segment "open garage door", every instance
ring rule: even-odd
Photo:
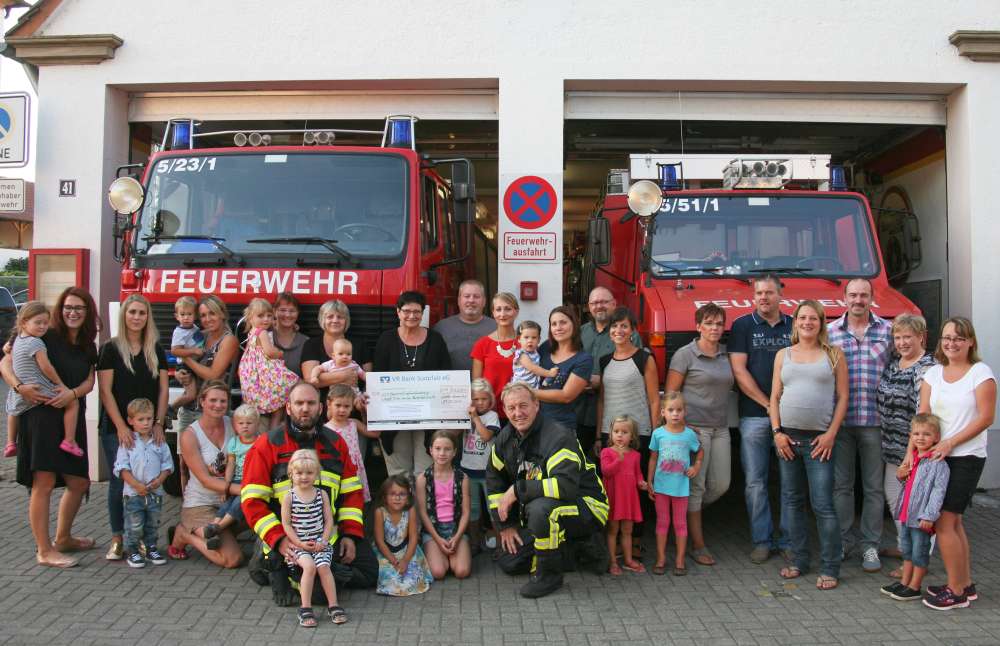
[[[946,120],[944,96],[935,95],[743,93],[715,92],[621,92],[571,91],[566,94],[565,117],[569,119],[611,119],[654,120],[675,119],[794,122],[878,123],[945,126]]]
[[[393,90],[371,91],[343,90],[196,92],[141,92],[130,95],[129,122],[160,122],[182,115],[190,115],[206,121],[249,120],[283,120],[364,119],[381,120],[388,114],[412,114],[424,119],[453,120],[497,120],[497,92],[493,89],[466,89],[462,90]]]
[[[627,168],[630,154],[707,154],[740,156],[806,154],[830,155],[833,164],[846,166],[851,188],[864,194],[872,205],[877,233],[886,252],[887,269],[901,265],[904,271],[892,282],[922,309],[934,326],[946,312],[942,304],[947,302],[947,216],[944,200],[946,177],[944,150],[945,103],[941,94],[762,93],[574,90],[565,93],[564,152],[564,220],[569,262],[567,270],[566,301],[584,303],[589,268],[583,266],[587,220],[593,215],[610,170]],[[904,212],[915,214],[919,222],[923,258],[898,258],[892,253],[894,236],[898,238]]]

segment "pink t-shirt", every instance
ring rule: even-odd
[[[446,481],[442,482],[435,479],[434,481],[437,521],[440,523],[448,523],[453,522],[455,517],[454,508],[455,504],[454,497],[454,475]]]

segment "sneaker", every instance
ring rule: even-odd
[[[901,589],[906,588],[899,582],[897,581],[881,587],[880,589],[881,593],[888,596],[892,596],[896,593],[901,591]]]
[[[964,595],[955,595],[949,588],[945,587],[939,594],[931,597],[924,598],[923,602],[926,607],[937,610],[949,610],[957,608],[964,608],[969,606],[969,599]]]
[[[6,458],[13,457],[17,455],[17,446],[15,442],[8,442],[5,446],[3,456]]]
[[[497,545],[497,540],[496,536],[487,536],[484,540],[484,545],[486,549],[491,550],[496,549]]]
[[[145,559],[137,552],[133,552],[135,553],[130,554],[127,560],[129,567],[134,568],[141,568],[145,567],[146,563]]]
[[[750,554],[750,559],[753,564],[761,564],[767,561],[770,555],[770,546],[766,544],[761,544],[754,547]]]
[[[155,548],[147,550],[146,556],[150,562],[154,565],[164,565],[167,563],[167,559],[156,549]]]
[[[122,542],[115,540],[113,540],[105,556],[106,560],[113,561],[122,560],[124,555]]]
[[[900,584],[900,589],[889,595],[893,599],[899,601],[910,601],[920,599],[922,596],[922,592]]]
[[[978,600],[978,595],[975,583],[973,582],[963,590],[963,595],[966,596],[969,601],[974,601]],[[933,597],[938,595],[948,586],[944,585],[938,586],[928,586],[926,589],[928,597]]]
[[[873,547],[869,547],[864,550],[862,557],[862,567],[865,572],[873,573],[881,570],[881,564],[877,549]]]

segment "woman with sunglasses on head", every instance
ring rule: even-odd
[[[227,497],[240,495],[242,484],[229,482],[225,479],[226,461],[225,445],[235,436],[229,413],[229,388],[222,380],[209,380],[202,385],[198,398],[202,416],[182,432],[179,441],[179,451],[190,474],[184,490],[180,524],[167,530],[169,539],[168,557],[177,560],[187,559],[186,545],[191,545],[212,563],[227,568],[237,568],[243,559],[232,528],[215,531],[214,520],[221,502]]]
[[[401,294],[397,301],[398,327],[383,332],[376,344],[373,364],[375,372],[450,370],[452,366],[447,346],[440,334],[421,325],[426,300],[422,292],[406,291]],[[432,464],[427,449],[430,432],[409,431],[404,432],[383,432],[380,438],[386,459],[386,465],[389,475],[400,473],[419,474]]]
[[[940,515],[934,526],[941,557],[947,574],[947,584],[942,586],[928,586],[924,604],[933,609],[942,610],[965,607],[978,596],[970,571],[970,548],[962,517],[974,494],[986,462],[987,450],[986,431],[994,421],[997,387],[994,372],[979,358],[977,338],[971,321],[963,317],[951,317],[944,324],[934,357],[939,363],[926,371],[920,389],[919,413],[931,412],[941,418],[941,439],[930,451],[934,460],[945,459],[951,472]],[[913,446],[911,441],[900,469],[900,476],[907,474],[913,466]]]

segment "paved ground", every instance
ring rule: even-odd
[[[132,571],[121,562],[106,563],[106,486],[97,482],[76,523],[77,534],[99,538],[100,548],[84,555],[81,567],[65,571],[36,567],[26,515],[26,490],[12,482],[14,460],[0,460],[0,531],[7,554],[0,578],[0,643],[57,645],[174,644],[274,645],[288,643],[399,644],[409,646],[437,644],[707,644],[730,645],[789,644],[1000,644],[1000,530],[1000,507],[988,496],[967,516],[974,556],[973,571],[982,595],[972,608],[945,613],[931,611],[917,602],[902,604],[877,593],[888,578],[863,573],[855,560],[845,566],[840,589],[826,593],[816,590],[810,577],[791,585],[779,579],[777,557],[758,567],[747,560],[747,531],[741,499],[731,494],[705,512],[708,536],[720,564],[710,569],[691,564],[688,577],[566,575],[565,589],[543,600],[522,600],[515,592],[525,577],[510,578],[497,571],[488,557],[479,557],[471,579],[438,583],[424,596],[406,599],[382,598],[368,592],[347,592],[341,597],[351,621],[342,627],[323,623],[315,630],[297,628],[293,610],[272,606],[268,590],[251,583],[245,570],[221,571],[200,558]],[[179,501],[170,498],[164,518],[177,518]],[[939,583],[943,569],[935,558],[930,582]]]

